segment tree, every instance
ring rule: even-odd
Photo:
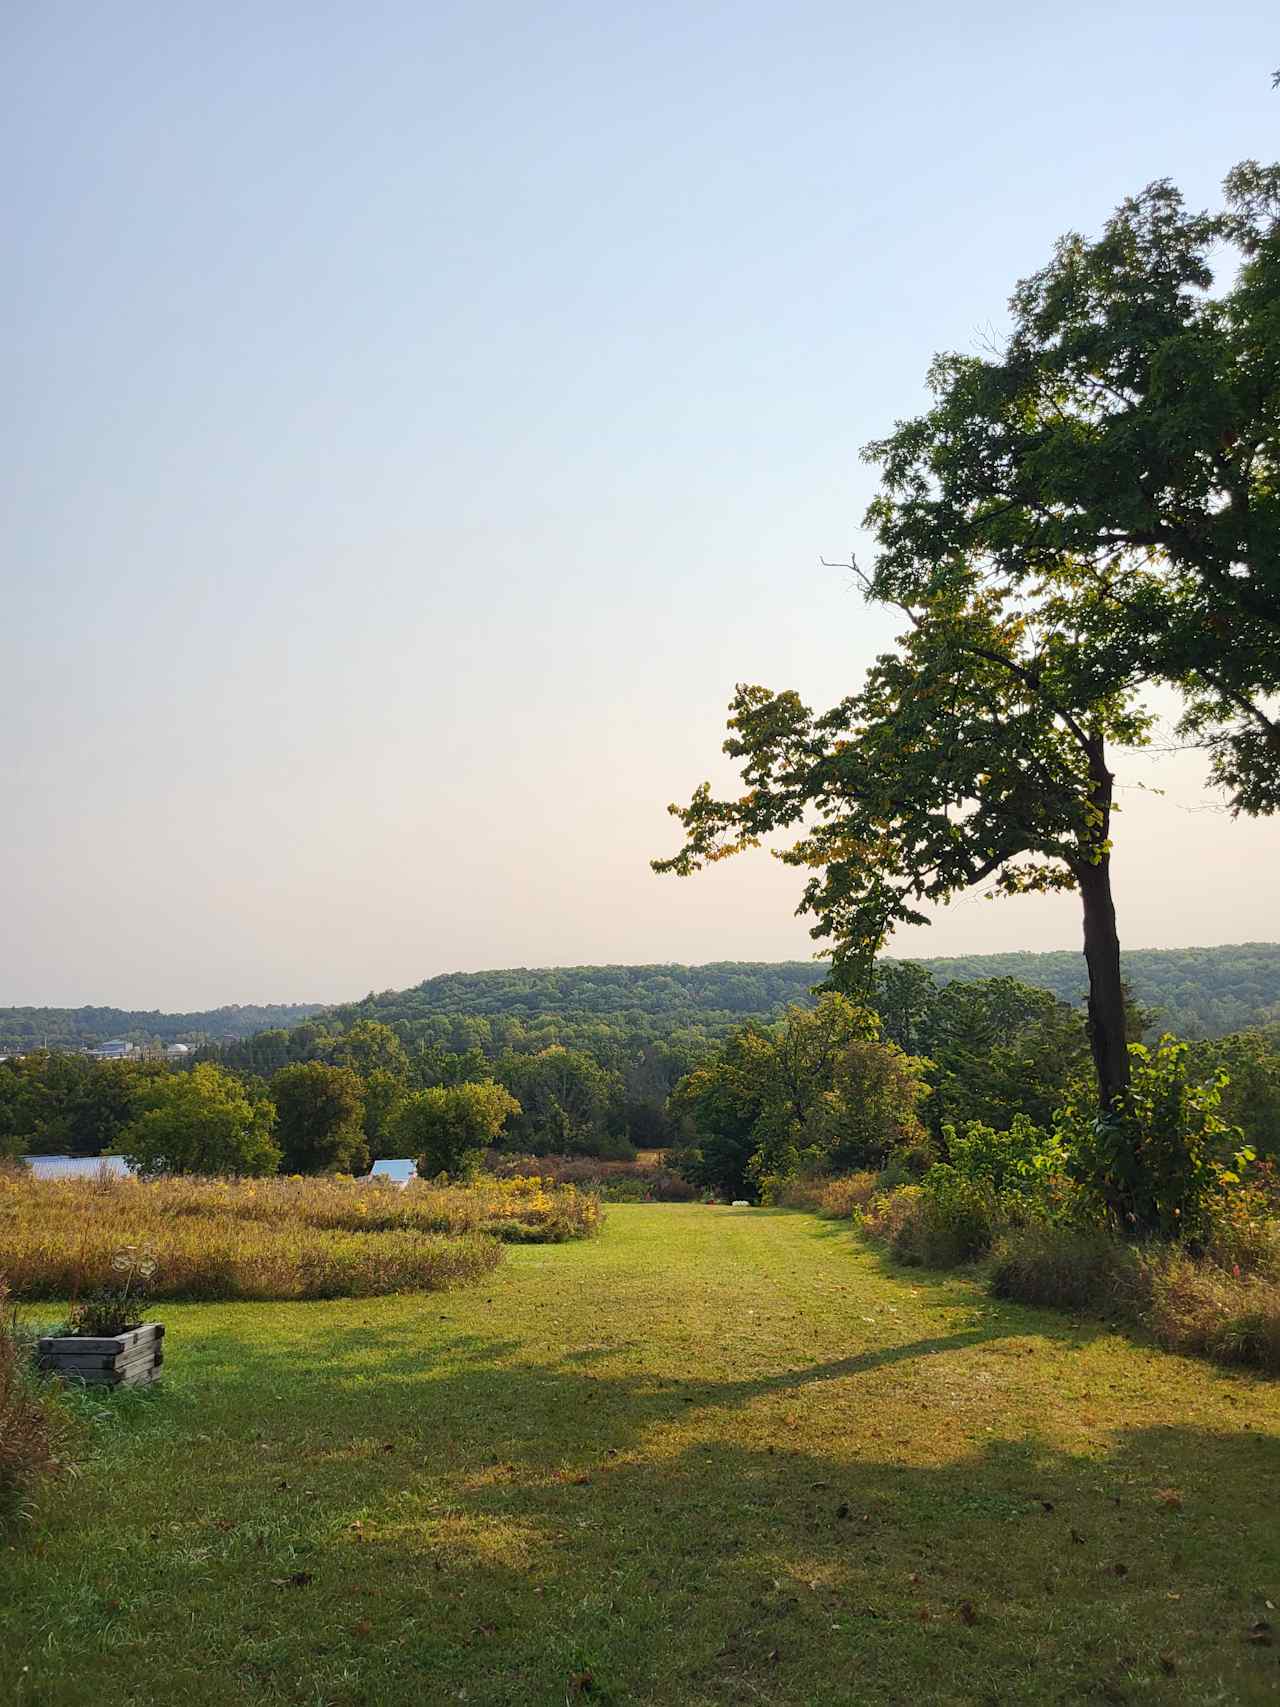
[[[307,1174],[366,1171],[370,1157],[362,1131],[363,1105],[360,1080],[352,1069],[316,1062],[289,1065],[275,1074],[270,1083],[270,1093],[276,1108],[276,1138],[282,1152],[282,1167],[288,1173]]]
[[[363,1106],[363,1132],[371,1157],[377,1159],[394,1154],[393,1121],[396,1110],[407,1094],[406,1084],[391,1071],[385,1068],[375,1068],[363,1078],[361,1091]]]
[[[812,935],[834,940],[833,980],[853,990],[868,988],[874,956],[895,925],[928,923],[921,908],[987,882],[993,895],[1071,888],[1080,892],[1089,987],[1089,1029],[1101,1113],[1110,1114],[1128,1084],[1124,997],[1110,871],[1113,788],[1110,747],[1143,743],[1149,722],[1133,699],[1134,672],[1114,646],[1088,587],[1036,590],[997,585],[962,559],[951,563],[945,584],[898,602],[912,624],[895,651],[877,659],[861,691],[818,716],[793,693],[740,685],[732,705],[725,751],[740,761],[748,791],[734,800],[715,800],[704,783],[687,807],[671,807],[686,831],[685,846],[654,869],[683,875],[753,846],[772,831],[802,829],[798,839],[777,857],[811,872],[799,909],[817,916]]]
[[[879,1164],[892,1148],[925,1138],[915,1110],[926,1092],[918,1062],[879,1040],[876,1017],[837,993],[826,993],[813,1011],[794,1007],[774,1027],[747,1026],[730,1038],[722,1051],[693,1070],[672,1093],[673,1110],[687,1122],[696,1144],[681,1166],[693,1183],[736,1194],[797,1173],[801,1168],[832,1169]]]
[[[1259,1155],[1280,1163],[1280,1026],[1266,1032],[1256,1029],[1189,1046],[1190,1070],[1203,1079],[1220,1070],[1227,1075],[1221,1090],[1221,1115],[1229,1125],[1242,1129],[1246,1140]]]
[[[436,1087],[408,1094],[394,1115],[391,1131],[405,1154],[417,1156],[417,1173],[430,1179],[442,1174],[456,1178],[474,1171],[485,1148],[498,1140],[507,1121],[520,1113],[520,1104],[503,1086],[490,1082]]]
[[[833,1061],[832,1088],[826,1101],[826,1130],[817,1121],[812,1125],[825,1151],[824,1166],[831,1171],[882,1167],[893,1151],[925,1144],[927,1136],[919,1112],[931,1092],[923,1074],[928,1063],[903,1051],[896,1044],[871,1037],[853,1038]]]
[[[760,1059],[768,1044],[757,1025],[750,1025],[731,1035],[722,1048],[697,1066],[676,1085],[670,1097],[670,1109],[688,1143],[674,1157],[681,1172],[690,1183],[731,1199],[741,1197],[749,1190],[748,1169],[757,1145],[756,1126],[762,1108],[764,1077]]]
[[[351,1068],[364,1079],[375,1071],[384,1071],[401,1081],[406,1080],[409,1069],[409,1058],[399,1038],[389,1025],[363,1018],[355,1022],[341,1037],[334,1051],[334,1061],[339,1065]]]
[[[921,1052],[926,1027],[938,993],[933,976],[926,967],[907,961],[882,960],[877,962],[868,994],[869,1004],[879,1017],[883,1036],[908,1053]]]
[[[251,1101],[236,1077],[210,1063],[200,1063],[190,1071],[151,1081],[139,1094],[137,1113],[121,1134],[121,1146],[128,1164],[143,1176],[164,1174],[259,1175],[275,1173],[280,1161],[280,1152],[270,1139],[276,1109],[269,1100]]]
[[[535,1153],[598,1154],[611,1147],[610,1140],[621,1126],[621,1086],[616,1076],[600,1066],[588,1053],[556,1045],[533,1054],[505,1052],[494,1066],[494,1076],[519,1101],[521,1113],[512,1123],[508,1136],[510,1146]]]
[[[1173,185],[1159,181],[1121,205],[1096,242],[1071,233],[1060,241],[1049,264],[1018,286],[1010,303],[1014,326],[1005,348],[987,358],[952,353],[937,357],[929,374],[934,406],[863,453],[882,469],[882,486],[866,517],[877,536],[876,593],[908,602],[929,594],[961,556],[999,585],[1068,584],[1088,591],[1116,644],[1137,665],[1178,686],[1186,699],[1182,730],[1211,749],[1213,774],[1240,811],[1263,814],[1280,806],[1280,325],[1280,167],[1245,162],[1228,176],[1221,210],[1190,214]],[[1219,290],[1210,263],[1216,246],[1238,262],[1234,280]]]

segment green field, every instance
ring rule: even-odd
[[[82,1474],[46,1496],[36,1528],[0,1555],[0,1701],[33,1705],[295,1703],[318,1707],[413,1703],[1233,1703],[1277,1700],[1280,1691],[1280,1424],[1277,1384],[1148,1349],[1100,1325],[991,1302],[973,1280],[892,1272],[848,1231],[798,1213],[685,1206],[613,1207],[600,1241],[515,1249],[494,1278],[467,1292],[330,1304],[167,1306],[167,1380],[155,1392],[96,1403]]]

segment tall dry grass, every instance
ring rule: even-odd
[[[113,1282],[112,1258],[124,1245],[149,1245],[158,1262],[151,1295],[159,1299],[262,1299],[329,1298],[440,1288],[479,1278],[501,1261],[501,1241],[559,1241],[594,1234],[602,1221],[599,1200],[568,1188],[546,1187],[539,1180],[485,1181],[469,1187],[440,1187],[417,1182],[403,1189],[340,1178],[248,1180],[164,1179],[149,1181],[104,1177],[84,1179],[0,1180],[0,1270],[15,1294],[30,1299],[75,1297]]]
[[[20,1344],[9,1304],[8,1288],[0,1279],[0,1532],[29,1513],[38,1482],[66,1466],[64,1444],[68,1431],[67,1419],[58,1411],[53,1396],[38,1391],[24,1346]]]
[[[879,1176],[870,1170],[839,1177],[800,1176],[786,1183],[777,1193],[774,1200],[776,1206],[804,1210],[831,1219],[847,1219],[864,1209],[879,1189]]]

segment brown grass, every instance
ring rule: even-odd
[[[878,1176],[869,1170],[841,1177],[803,1176],[787,1183],[778,1194],[776,1201],[778,1206],[809,1211],[830,1219],[848,1219],[865,1208],[878,1190]]]
[[[1280,1373],[1280,1278],[1271,1273],[1226,1269],[1208,1255],[1197,1256],[1172,1245],[1131,1246],[1104,1233],[1085,1233],[1054,1225],[1033,1224],[1006,1232],[995,1247],[990,1288],[998,1297],[1114,1316],[1147,1329],[1164,1348]]]
[[[37,1483],[65,1466],[60,1447],[66,1431],[65,1424],[50,1398],[38,1392],[27,1366],[27,1359],[17,1337],[5,1283],[0,1278],[0,1531],[28,1514]]]
[[[530,1174],[540,1176],[543,1181],[595,1193],[607,1201],[694,1202],[700,1197],[699,1190],[670,1168],[642,1159],[646,1156],[659,1156],[661,1152],[639,1152],[636,1161],[612,1161],[594,1157],[546,1156],[517,1156],[491,1151],[485,1161],[489,1171],[503,1180]]]
[[[339,1178],[224,1181],[181,1178],[148,1182],[119,1178],[38,1180],[9,1178],[0,1182],[0,1266],[14,1293],[28,1299],[73,1297],[113,1281],[112,1257],[125,1245],[149,1245],[158,1263],[151,1294],[160,1299],[288,1299],[363,1296],[411,1290],[435,1290],[489,1274],[501,1258],[500,1242],[551,1242],[593,1235],[602,1223],[598,1198],[533,1180],[483,1181],[473,1187],[440,1187],[416,1182],[403,1190]]]

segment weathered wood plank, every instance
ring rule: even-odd
[[[73,1346],[79,1352],[103,1355],[128,1351],[144,1341],[149,1342],[163,1337],[164,1325],[159,1323],[145,1323],[120,1335],[98,1338],[86,1336],[48,1336],[38,1340],[37,1349],[41,1352]]]
[[[101,1337],[66,1336],[42,1338],[38,1343],[37,1360],[40,1369],[94,1385],[130,1385],[154,1379],[163,1359],[163,1324],[146,1323],[119,1336]]]

